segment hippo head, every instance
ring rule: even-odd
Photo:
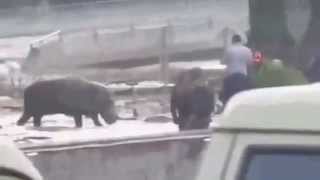
[[[118,115],[117,115],[114,103],[111,99],[109,102],[108,100],[108,105],[106,107],[101,113],[101,115],[107,124],[111,124],[115,123],[118,118]]]

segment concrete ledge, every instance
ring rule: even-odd
[[[75,142],[68,144],[54,144],[42,146],[31,146],[21,147],[26,153],[45,178],[49,180],[82,180],[121,179],[139,180],[144,179],[169,180],[191,180],[197,175],[198,165],[201,162],[202,152],[206,151],[207,143],[205,139],[210,137],[212,130],[194,131],[153,136],[136,137],[132,138],[95,141],[87,142]]]
[[[192,130],[184,132],[170,133],[166,133],[159,135],[151,135],[143,136],[129,137],[113,138],[109,138],[93,140],[85,141],[87,140],[76,141],[65,143],[54,143],[50,142],[38,144],[28,144],[18,145],[20,149],[21,149],[26,153],[42,152],[49,151],[56,151],[89,148],[108,147],[119,146],[129,144],[141,144],[154,142],[175,141],[191,139],[198,139],[209,138],[213,130],[209,129],[207,130]]]

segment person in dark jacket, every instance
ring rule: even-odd
[[[174,124],[177,124],[180,130],[199,129],[208,128],[211,120],[210,116],[214,109],[214,99],[213,92],[208,86],[203,71],[199,68],[193,68],[193,69],[182,72],[177,79],[176,84],[171,93],[171,112]]]

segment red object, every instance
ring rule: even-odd
[[[263,56],[261,52],[259,51],[255,51],[254,54],[254,63],[259,64],[261,64],[263,60]]]

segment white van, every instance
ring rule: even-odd
[[[314,85],[293,86],[289,87],[269,88],[244,92],[237,95],[230,101],[214,129],[210,144],[207,150],[204,154],[197,180],[315,180],[320,179],[320,84],[312,84]]]
[[[42,180],[43,178],[38,170],[34,165],[29,158],[25,156],[25,155],[10,138],[2,137],[0,137],[0,180]]]

